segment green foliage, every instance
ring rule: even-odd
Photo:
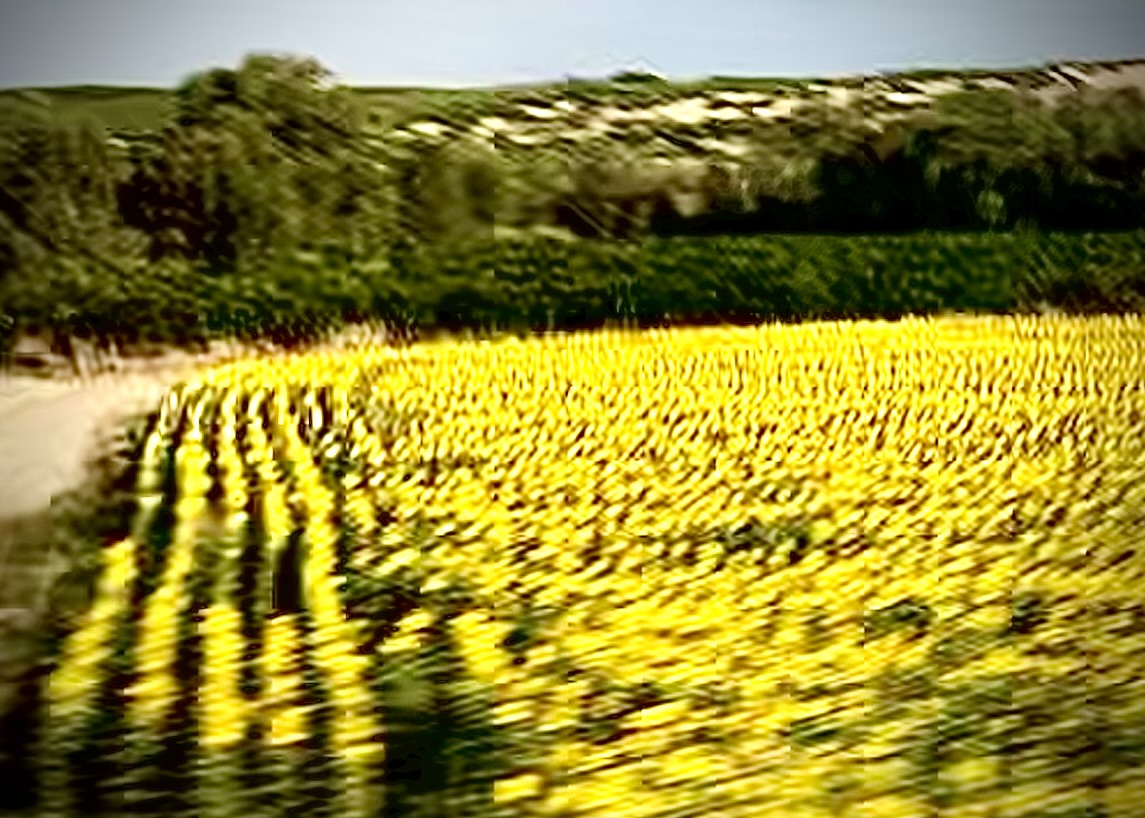
[[[498,186],[503,162],[491,148],[457,142],[427,147],[417,152],[405,152],[395,160],[397,187],[400,197],[398,221],[403,231],[420,241],[461,240],[483,235],[491,235],[498,208]]]
[[[1103,94],[1086,91],[1064,100],[1056,113],[1056,123],[1069,135],[1074,163],[1100,178],[1140,183],[1145,167],[1145,99],[1138,88],[1115,89]]]
[[[942,159],[951,163],[963,163],[983,158],[992,164],[1013,165],[1059,158],[1065,155],[1068,149],[1069,136],[1055,120],[1052,110],[1037,99],[1005,90],[967,91],[942,96],[936,102],[936,116],[950,128],[942,143]]]
[[[18,322],[62,327],[116,339],[121,348],[142,340],[187,343],[223,336],[270,337],[287,346],[319,338],[348,321],[378,320],[393,328],[515,330],[548,330],[598,326],[618,320],[644,324],[887,316],[954,311],[1032,311],[1050,306],[1072,312],[1140,310],[1145,304],[1145,232],[1113,234],[923,234],[904,236],[780,236],[650,239],[643,242],[587,241],[523,234],[508,239],[485,236],[452,243],[406,244],[391,256],[355,256],[336,243],[279,253],[265,268],[213,275],[176,260],[127,268],[114,280],[85,274],[81,266],[59,263],[44,281],[44,291],[17,303]],[[51,296],[64,286],[69,297]]]
[[[7,336],[17,330],[16,324],[33,324],[45,328],[62,328],[117,286],[125,261],[140,251],[143,237],[122,226],[116,210],[115,187],[126,171],[124,164],[108,147],[104,132],[90,116],[60,110],[48,100],[34,97],[23,100],[10,117],[0,120],[0,300]]]
[[[1078,310],[1137,310],[1145,301],[1145,283],[1140,274],[1145,237],[1140,232],[1124,234],[1045,235],[967,234],[870,237],[794,236],[652,239],[642,243],[565,241],[540,236],[413,248],[391,273],[394,286],[406,294],[406,307],[421,326],[567,328],[599,325],[614,320],[701,322],[721,320],[799,319],[818,316],[891,316],[947,310],[972,311],[1032,310],[1045,303]]]
[[[614,83],[647,84],[666,84],[667,82],[663,76],[655,73],[636,70],[630,70],[617,73],[611,76],[610,80]]]
[[[804,104],[791,123],[742,120],[720,126],[651,121],[585,139],[526,146],[456,136],[456,130],[493,114],[513,120],[522,102],[542,106],[560,100],[629,108],[723,87],[782,92],[768,80],[673,84],[637,77],[583,80],[530,89],[435,91],[342,88],[312,59],[254,55],[235,68],[214,68],[192,76],[166,99],[162,127],[150,133],[119,133],[113,143],[95,107],[123,96],[85,88],[0,94],[0,348],[29,326],[115,339],[121,345],[146,340],[197,343],[217,334],[271,335],[289,344],[344,321],[368,317],[399,326],[562,328],[619,320],[733,320],[827,314],[866,315],[949,309],[1032,309],[1041,304],[1082,311],[1133,308],[1142,298],[1140,230],[1145,224],[1145,101],[1138,92],[1085,90],[1050,108],[1023,92],[971,90],[939,98],[932,110],[880,131],[859,111]],[[388,137],[385,129],[427,118],[451,126],[449,135]],[[706,140],[733,134],[747,139],[747,154],[716,164]],[[972,236],[965,232],[1130,230],[1120,235]],[[815,234],[889,234],[906,231],[961,231],[947,236],[827,238]],[[668,145],[673,165],[656,165]],[[604,242],[569,243],[572,234]]]
[[[167,89],[91,86],[47,87],[33,92],[55,108],[76,114],[88,116],[109,132],[153,130],[161,127],[169,113],[171,92]],[[19,104],[20,100],[29,91],[0,89],[0,111],[7,111],[10,104]]]
[[[337,238],[360,252],[384,242],[394,201],[380,155],[370,149],[364,112],[345,89],[331,87],[327,73],[313,61],[253,55],[236,70],[213,69],[192,77],[176,91],[175,121],[165,129],[158,149],[140,158],[130,179],[120,189],[120,208],[126,223],[150,235],[152,260],[172,256],[204,261],[215,267],[262,266],[279,251],[304,242],[321,242]]]

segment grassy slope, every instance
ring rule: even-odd
[[[704,92],[729,91],[772,93],[781,89],[798,90],[813,85],[861,87],[876,77],[820,78],[713,77],[623,87],[604,80],[576,79],[502,88],[449,89],[396,87],[363,87],[358,90],[368,101],[380,124],[386,127],[399,126],[438,112],[464,115],[463,109],[495,109],[510,101],[541,98],[558,99],[570,93],[591,96],[603,103],[630,97],[652,94],[675,97]],[[170,92],[166,89],[79,85],[34,89],[0,89],[0,106],[28,90],[41,93],[62,107],[89,112],[105,123],[111,131],[154,129],[162,120]],[[1012,69],[967,69],[951,70],[931,68],[885,73],[876,79],[898,82],[944,79],[969,81],[988,78],[1001,79],[1041,86],[1056,83],[1049,67]],[[1068,64],[1088,70],[1115,70],[1122,67],[1141,65],[1142,60]]]

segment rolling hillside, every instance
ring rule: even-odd
[[[737,155],[742,148],[740,137],[761,126],[797,126],[803,119],[857,114],[876,127],[931,106],[936,97],[960,91],[993,89],[1027,92],[1041,100],[1054,101],[1077,89],[1145,88],[1145,58],[1110,62],[1074,62],[1011,70],[920,70],[862,76],[799,79],[722,77],[677,81],[619,82],[573,79],[524,87],[461,89],[365,87],[354,89],[366,98],[377,126],[417,140],[461,136],[496,141],[499,146],[560,146],[600,137],[650,138],[664,154],[716,152]],[[171,93],[165,89],[70,86],[49,88],[0,90],[0,106],[32,93],[60,106],[92,114],[118,135],[155,129],[161,122]]]

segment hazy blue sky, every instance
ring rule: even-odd
[[[1145,55],[1145,2],[1125,0],[273,0],[0,0],[0,86],[79,84],[172,85],[190,73],[212,65],[234,65],[250,51],[286,51],[314,55],[347,82],[357,84],[477,85],[603,75],[638,62],[674,77],[696,77],[715,73],[751,75],[824,75],[927,66],[1013,67],[1062,59],[1112,59]]]

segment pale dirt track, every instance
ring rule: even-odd
[[[48,379],[31,375],[13,374],[0,377],[0,521],[48,509],[54,496],[77,485],[84,477],[84,466],[102,440],[131,417],[155,409],[170,386],[213,363],[210,358],[199,361],[166,361],[133,371],[86,378]]]
[[[97,445],[129,419],[156,409],[170,387],[211,367],[238,359],[278,357],[282,350],[259,346],[218,343],[202,354],[173,351],[145,359],[123,359],[118,372],[83,378],[54,376],[47,378],[24,372],[0,373],[0,521],[48,509],[54,496],[75,486],[85,478],[85,465],[96,452]],[[351,326],[329,339],[308,346],[310,352],[342,350],[365,343],[385,342],[385,331]]]

